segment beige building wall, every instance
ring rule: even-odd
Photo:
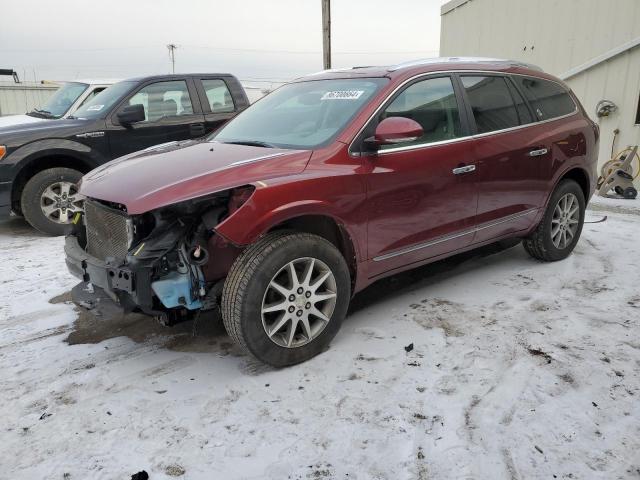
[[[620,130],[613,149],[617,152],[628,145],[640,145],[640,125],[635,124],[640,94],[640,0],[453,0],[442,6],[440,56],[481,56],[513,59],[535,64],[566,81],[576,94],[591,117],[600,124],[601,136],[599,159],[601,164],[610,158],[615,128]],[[619,108],[617,112],[606,118],[596,119],[595,106],[602,99],[612,100]],[[613,54],[620,50],[626,51],[588,68],[590,63]],[[579,68],[587,68],[576,73]]]
[[[11,82],[0,82],[0,116],[26,113],[36,108],[41,107],[54,92],[59,88],[58,85],[44,85],[36,83],[31,83],[23,82],[18,84]]]

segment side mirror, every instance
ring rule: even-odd
[[[132,124],[138,122],[144,121],[146,117],[145,115],[144,106],[141,104],[135,104],[131,105],[128,105],[121,109],[117,114],[117,118],[120,124],[124,126]]]
[[[380,122],[376,128],[374,136],[369,138],[365,139],[365,143],[375,150],[383,145],[400,144],[414,141],[421,137],[424,133],[422,126],[414,120],[403,117],[388,117]]]

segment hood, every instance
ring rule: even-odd
[[[78,133],[86,132],[94,126],[100,129],[104,129],[104,121],[77,119],[37,119],[33,122],[18,124],[11,124],[0,127],[0,143],[18,146],[30,141],[48,138],[65,138]]]
[[[279,149],[199,141],[164,144],[116,159],[90,172],[81,180],[80,193],[88,197],[125,205],[129,214],[140,214],[154,209],[188,200],[227,189],[256,182],[295,174],[303,171],[311,155],[311,151]]]
[[[34,117],[27,115],[9,115],[0,117],[0,128],[10,126],[22,125],[26,124],[35,123],[46,121],[46,119],[42,118]]]

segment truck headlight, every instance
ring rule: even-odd
[[[7,152],[6,146],[2,145],[0,145],[0,161],[6,154],[6,150]]]

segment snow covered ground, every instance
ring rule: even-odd
[[[76,312],[65,294],[76,281],[65,271],[61,239],[40,237],[17,218],[0,225],[0,479],[127,479],[144,468],[152,480],[173,478],[196,479],[512,479],[551,478],[596,479],[639,478],[640,466],[640,201],[596,200],[588,213],[588,220],[608,215],[607,222],[585,225],[581,241],[569,260],[545,265],[529,258],[520,245],[501,251],[488,248],[379,282],[357,297],[343,327],[328,352],[300,366],[281,370],[268,369],[243,355],[230,343],[221,326],[205,320],[166,329],[145,318],[131,316],[107,323]]]

